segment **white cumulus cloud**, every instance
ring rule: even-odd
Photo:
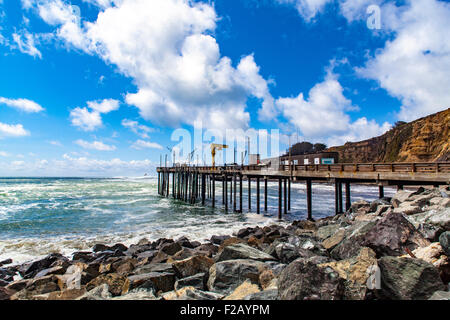
[[[134,143],[133,143],[131,147],[134,149],[140,150],[143,149],[163,149],[163,148],[160,144],[148,141],[140,140],[138,140]]]
[[[80,139],[76,141],[75,142],[75,143],[83,148],[88,149],[96,150],[101,151],[112,151],[116,150],[116,147],[112,145],[108,145],[100,141],[96,141],[90,142]]]
[[[10,99],[2,97],[0,97],[0,104],[4,104],[10,107],[16,108],[29,113],[34,113],[43,111],[44,109],[42,106],[33,101],[26,99]]]
[[[14,124],[16,125],[1,123],[0,121],[0,138],[7,136],[12,137],[20,137],[27,136],[31,133],[25,129],[24,128],[22,124]]]

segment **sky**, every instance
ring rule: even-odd
[[[209,142],[227,142],[236,138],[239,155],[245,149],[245,137],[259,132],[259,148],[253,137],[251,153],[258,152],[272,156],[284,151],[290,142],[307,141],[333,146],[381,135],[399,121],[410,121],[448,108],[450,104],[450,7],[449,1],[425,0],[382,1],[378,0],[240,0],[191,1],[184,0],[0,0],[0,176],[132,176],[153,175],[163,156],[174,153],[177,161],[187,161],[193,146],[180,144],[180,138],[200,127],[200,142],[196,146],[192,161],[210,162]],[[217,162],[233,162],[233,148],[229,148],[225,157],[219,154]],[[266,154],[259,149],[265,146],[263,136],[270,141]],[[279,138],[277,148],[272,143]]]

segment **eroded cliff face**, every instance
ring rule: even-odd
[[[441,112],[395,127],[381,136],[369,139],[361,142],[347,143],[342,146],[329,148],[327,151],[339,152],[340,158],[340,162],[352,163],[377,162],[425,162],[450,161],[450,108]]]

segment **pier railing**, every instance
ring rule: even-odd
[[[305,171],[328,172],[392,172],[405,173],[409,172],[414,173],[450,173],[450,163],[446,162],[441,163],[390,163],[386,164],[382,163],[358,164],[348,164],[348,163],[324,165],[320,164],[306,165],[281,165],[279,169],[281,171]]]

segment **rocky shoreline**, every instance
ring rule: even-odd
[[[275,225],[243,229],[231,236],[215,236],[203,243],[185,238],[175,239],[160,239],[153,242],[143,239],[130,247],[120,244],[109,246],[97,244],[90,251],[76,252],[69,258],[55,252],[43,259],[15,266],[12,260],[0,261],[0,300],[279,300],[372,300],[381,299],[408,300],[413,299],[450,300],[450,187],[432,189],[420,188],[416,191],[400,191],[392,198],[385,198],[371,202],[358,201],[344,214],[313,221],[296,221],[286,227]]]

